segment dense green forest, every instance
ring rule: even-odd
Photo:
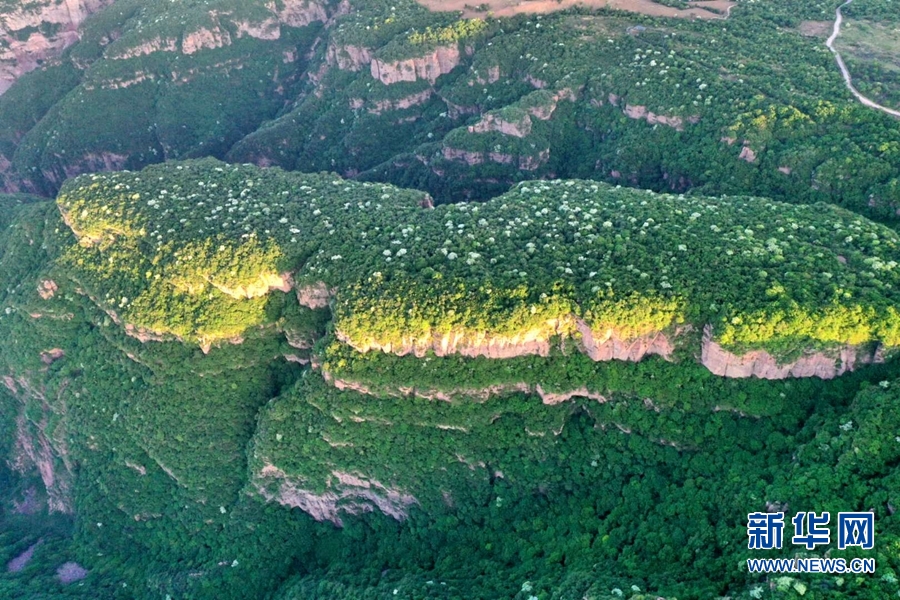
[[[0,97],[0,188],[0,264],[0,598],[361,600],[387,598],[558,600],[886,599],[900,597],[900,235],[900,121],[855,101],[824,43],[841,0],[739,0],[726,20],[667,19],[600,7],[496,18],[485,8],[476,20],[429,10],[412,0],[118,1],[86,20],[73,44],[22,77]],[[890,106],[898,102],[895,0],[857,0],[844,8],[846,35],[838,44],[861,92]],[[798,511],[873,511],[875,548],[838,550],[834,543],[811,550],[790,543],[790,517]],[[747,572],[747,558],[875,558],[875,574],[761,574]],[[747,513],[785,512],[784,549],[748,551]]]
[[[861,368],[836,379],[730,379],[714,375],[685,353],[635,362],[596,361],[579,351],[579,340],[559,341],[548,354],[497,359],[358,351],[341,339],[343,318],[374,329],[380,309],[355,306],[368,298],[440,288],[434,274],[515,294],[521,281],[559,296],[519,316],[518,304],[481,304],[503,327],[527,326],[534,313],[608,298],[573,256],[529,251],[524,236],[568,236],[567,252],[580,252],[579,237],[607,238],[629,246],[629,256],[671,263],[668,280],[685,302],[669,304],[686,320],[698,314],[704,284],[659,249],[694,243],[696,261],[725,257],[714,272],[719,281],[748,272],[753,280],[766,245],[791,248],[783,263],[766,264],[786,294],[807,306],[855,306],[843,289],[879,314],[879,302],[893,307],[891,269],[896,233],[845,211],[753,199],[663,196],[579,180],[518,185],[510,194],[480,204],[428,207],[423,192],[342,180],[334,174],[302,175],[206,160],[151,167],[139,173],[83,176],[66,185],[56,204],[26,197],[6,199],[1,276],[4,449],[17,469],[0,473],[10,492],[3,497],[4,548],[7,563],[39,542],[24,570],[1,575],[11,598],[72,595],[92,598],[881,598],[898,592],[895,361]],[[766,576],[746,573],[746,513],[777,503],[796,510],[874,510],[877,545],[874,554],[853,550],[831,556],[873,556],[879,561],[876,576]],[[451,259],[437,247],[492,238],[523,254],[529,278],[484,260]],[[830,261],[841,295],[786,277],[796,255]],[[299,290],[322,280],[334,295],[327,307],[300,306],[298,295],[260,285],[261,274],[293,273],[290,284]],[[620,307],[637,335],[661,313],[624,302]],[[240,339],[221,344],[201,335],[202,327],[240,326]],[[188,314],[183,330],[155,331],[143,307],[156,306],[158,323]],[[87,569],[87,578],[64,586],[54,574],[64,561]],[[739,250],[733,263],[704,236],[714,236]],[[440,269],[419,263],[422,253],[454,264]],[[37,517],[18,513],[30,493]],[[62,512],[55,522],[39,517],[50,506]],[[645,278],[622,269],[637,291]],[[465,293],[447,295],[454,303],[479,299]],[[616,304],[605,304],[605,319],[616,318]],[[876,280],[861,275],[877,261]]]
[[[172,11],[168,2],[121,0],[87,21],[82,38],[61,57],[22,77],[0,100],[0,149],[5,189],[54,195],[68,176],[87,171],[140,167],[167,159],[209,156],[309,172],[328,170],[349,177],[427,190],[438,202],[491,198],[521,180],[540,178],[584,178],[661,191],[759,195],[795,203],[831,202],[886,221],[895,221],[900,195],[900,141],[896,119],[863,106],[851,96],[821,35],[809,35],[805,23],[829,23],[839,2],[777,1],[739,2],[726,20],[667,19],[606,9],[578,9],[503,19],[461,20],[453,13],[432,13],[412,0],[326,3],[189,2]],[[896,12],[889,0],[867,0],[847,7],[848,36],[867,23],[881,24],[877,59],[847,55],[863,91],[888,102],[893,95],[896,49],[891,41]]]
[[[324,284],[334,297],[334,330],[339,339],[358,349],[427,348],[438,335],[513,337],[528,331],[544,337],[574,335],[579,318],[594,332],[612,330],[625,341],[690,325],[699,330],[709,324],[717,342],[734,349],[765,348],[787,354],[802,348],[880,342],[887,350],[900,345],[900,316],[897,306],[900,241],[894,231],[830,205],[798,206],[754,198],[661,195],[599,183],[572,180],[525,184],[489,201],[425,207],[423,193],[379,184],[347,182],[334,175],[303,175],[207,161],[149,167],[143,172],[84,176],[66,183],[57,201],[63,219],[78,239],[65,246],[59,262],[111,316],[152,335],[170,336],[207,345],[278,323],[283,297],[268,291],[291,282],[300,289]]]

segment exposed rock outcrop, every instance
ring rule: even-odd
[[[234,24],[237,29],[237,37],[240,38],[246,36],[257,39],[268,40],[276,40],[280,38],[281,33],[279,21],[275,17],[259,21],[235,21]]]
[[[72,483],[74,475],[74,466],[69,459],[65,428],[58,425],[51,430],[50,426],[51,418],[56,414],[65,414],[65,402],[63,397],[66,387],[65,383],[60,387],[52,404],[48,400],[46,390],[22,376],[2,376],[2,383],[20,403],[20,409],[16,419],[16,436],[9,464],[13,470],[25,474],[38,471],[47,492],[47,504],[50,512],[72,513]],[[42,407],[40,421],[31,421],[25,411],[26,403],[37,404]]]
[[[676,341],[696,339],[686,335],[694,329],[690,324],[672,330],[658,331],[627,339],[614,328],[593,328],[581,318],[569,315],[515,335],[499,336],[481,332],[454,332],[406,338],[399,344],[380,344],[370,340],[360,343],[347,337],[338,328],[336,338],[361,352],[381,351],[402,356],[410,354],[423,358],[429,351],[440,357],[455,354],[472,357],[480,356],[497,359],[503,359],[529,355],[548,356],[551,348],[551,338],[571,336],[576,338],[580,350],[595,361],[616,360],[638,362],[649,356],[657,356],[668,361],[674,360]],[[816,377],[829,380],[863,365],[884,362],[882,350],[873,346],[844,346],[831,351],[809,351],[792,361],[780,361],[765,350],[754,350],[738,356],[713,341],[711,326],[706,325],[699,351],[700,363],[716,375],[737,378],[753,377],[773,379]],[[454,391],[422,390],[411,388],[397,388],[397,395],[412,395],[431,399],[448,400],[455,396],[466,396],[484,399],[494,394],[520,391],[538,393],[546,404],[562,401],[574,395],[592,397],[585,389],[549,395],[538,387],[532,389],[523,383],[484,389],[460,388]],[[365,393],[374,393],[364,385],[338,380],[333,383],[336,387],[353,389]],[[376,395],[385,391],[375,390]]]
[[[341,70],[352,71],[360,71],[371,64],[373,59],[373,54],[370,49],[359,46],[349,45],[339,46],[332,44],[326,49],[326,60],[328,64],[336,66]]]
[[[549,160],[550,154],[549,148],[542,150],[536,155],[520,156],[518,162],[518,168],[521,170],[531,171],[536,170],[545,164]]]
[[[334,289],[329,289],[327,285],[321,282],[296,288],[298,302],[303,306],[313,309],[318,309],[327,307],[334,293]]]
[[[70,562],[63,563],[57,570],[57,577],[62,584],[67,584],[84,579],[88,575],[88,571],[76,562]]]
[[[585,386],[577,389],[565,392],[551,392],[545,391],[540,385],[536,385],[535,390],[541,398],[543,403],[549,405],[553,405],[568,401],[574,398],[584,398],[594,400],[603,403],[607,401],[606,397],[597,393],[589,391]]]
[[[646,120],[650,124],[660,124],[668,126],[680,131],[684,129],[685,118],[677,116],[672,116],[658,115],[649,111],[645,106],[637,105],[630,105],[626,104],[624,111],[629,118]],[[686,120],[690,123],[694,124],[700,121],[698,116],[691,116]]]
[[[50,168],[41,169],[43,176],[51,183],[60,184],[65,180],[87,172],[102,172],[122,170],[129,156],[108,152],[101,153],[89,153],[76,160],[66,163],[59,172]]]
[[[817,377],[823,379],[830,379],[851,371],[859,365],[884,362],[879,349],[872,350],[861,347],[845,346],[832,353],[818,352],[809,352],[790,362],[780,363],[771,355],[763,350],[750,351],[742,355],[737,355],[726,350],[712,339],[712,328],[708,326],[704,330],[704,334],[701,352],[701,363],[714,374],[726,377],[737,378],[756,377],[764,379],[784,379],[790,377]]]
[[[303,488],[304,482],[296,480],[288,476],[280,469],[267,463],[256,476],[254,484],[258,493],[269,501],[274,501],[286,506],[299,508],[318,521],[330,521],[340,528],[343,524],[339,514],[344,513],[354,515],[377,510],[399,521],[407,519],[409,507],[418,503],[415,497],[400,490],[388,487],[376,480],[371,480],[359,475],[337,471],[333,471],[327,482],[327,491],[318,494]],[[273,487],[278,491],[271,491]]]
[[[394,61],[385,61],[378,59],[373,59],[370,66],[372,76],[387,85],[399,82],[413,82],[419,80],[426,80],[433,85],[437,78],[452,71],[460,63],[461,53],[457,45],[451,46],[439,46],[429,53],[423,56]]]
[[[465,115],[473,115],[479,113],[479,108],[476,106],[465,106],[456,104],[445,98],[442,98],[447,107],[447,115],[453,120]]]
[[[749,163],[754,163],[757,159],[757,153],[748,145],[744,145],[739,155],[739,158]]]
[[[674,350],[674,344],[664,332],[657,332],[633,339],[624,340],[617,334],[616,330],[610,328],[597,332],[593,331],[589,325],[581,319],[576,319],[576,327],[581,336],[581,344],[584,352],[593,360],[598,361],[619,360],[637,362],[650,355],[657,355],[667,360],[671,360],[671,356]]]
[[[36,514],[44,508],[44,502],[38,498],[37,489],[33,486],[29,486],[21,495],[21,499],[12,499],[12,514],[29,515]]]
[[[282,7],[279,11],[272,2],[266,5],[276,13],[279,21],[285,25],[292,27],[303,27],[315,22],[326,22],[329,16],[324,6],[316,2],[309,0],[281,0]],[[338,12],[346,12],[348,7],[338,7]]]
[[[181,52],[189,55],[205,49],[215,49],[231,45],[233,41],[229,30],[234,31],[235,38],[249,37],[262,40],[280,40],[282,25],[290,27],[305,27],[314,22],[326,22],[329,18],[328,13],[323,5],[309,0],[283,0],[278,7],[275,2],[270,2],[265,5],[272,15],[266,17],[249,19],[227,12],[209,12],[214,24],[183,33],[181,44]],[[127,49],[113,57],[117,58],[126,58],[162,50],[173,51],[173,40],[158,38],[136,47]]]
[[[111,4],[114,0],[39,0],[13,3],[14,8],[5,10],[0,16],[0,94],[6,91],[22,75],[37,68],[43,61],[58,56],[68,47],[80,39],[79,28],[88,16]]]
[[[565,99],[572,101],[576,99],[575,93],[569,88],[565,88],[552,95],[545,92],[535,92],[525,98],[527,99],[534,94],[542,94],[540,102],[530,105],[523,100],[515,105],[519,107],[518,113],[505,111],[490,112],[484,115],[479,122],[467,128],[469,133],[475,133],[498,132],[505,135],[522,138],[530,134],[532,130],[532,118],[545,121],[550,119],[555,111],[560,100]]]
[[[389,110],[401,110],[424,104],[432,97],[434,93],[433,89],[429,88],[420,92],[394,100],[383,100],[375,101],[373,105],[367,109],[368,113],[377,115]],[[351,102],[351,107],[356,108],[361,108],[365,103],[360,99],[353,99]]]
[[[41,298],[45,300],[52,299],[58,290],[58,286],[55,281],[47,279],[49,280],[42,280],[38,288],[38,293]]]
[[[598,393],[589,391],[585,386],[572,390],[560,392],[545,391],[541,385],[531,385],[523,382],[488,386],[483,388],[457,388],[449,390],[433,390],[410,387],[398,386],[392,389],[384,388],[374,389],[362,383],[333,378],[329,373],[323,371],[323,376],[331,385],[340,390],[350,390],[370,396],[386,396],[403,397],[412,396],[428,400],[451,401],[457,398],[466,398],[483,401],[495,396],[516,393],[526,393],[538,395],[544,404],[552,405],[568,401],[574,398],[585,398],[602,402],[607,402],[606,398]]]
[[[468,133],[475,133],[498,132],[505,135],[522,138],[530,134],[532,129],[532,124],[529,114],[524,114],[518,121],[509,121],[505,120],[500,116],[494,113],[487,113],[477,124],[467,127]]]
[[[274,290],[276,290],[287,293],[293,288],[293,280],[290,273],[286,272],[281,274],[271,273],[261,273],[254,281],[244,285],[237,286],[232,288],[213,281],[208,282],[214,287],[223,293],[233,298],[239,299],[244,298],[255,298],[264,296]]]
[[[545,148],[536,155],[529,155],[516,157],[508,153],[496,152],[480,152],[464,150],[446,146],[442,150],[442,156],[448,160],[463,162],[470,166],[481,164],[487,161],[503,164],[514,164],[521,170],[536,170],[549,160],[550,150]]]
[[[135,46],[111,49],[106,55],[106,58],[114,60],[123,60],[151,54],[155,52],[178,52],[178,40],[175,38],[162,38],[158,36]]]
[[[470,81],[468,85],[472,86],[476,83],[482,85],[491,84],[500,80],[500,69],[499,65],[494,65],[489,67],[485,73],[477,75],[474,81]]]
[[[182,40],[182,52],[189,55],[205,49],[215,49],[230,45],[232,43],[230,35],[227,30],[219,26],[215,26],[210,28],[201,28],[189,33],[185,33]]]
[[[40,357],[43,364],[48,365],[52,364],[65,356],[65,352],[59,348],[54,348],[43,352],[42,351]]]
[[[465,162],[467,165],[472,166],[484,163],[484,156],[482,152],[469,151],[445,146],[442,150],[442,155],[445,159],[449,160]],[[508,162],[511,162],[512,157],[508,155],[502,155],[510,157]]]
[[[483,401],[493,396],[518,392],[531,393],[535,390],[529,384],[521,383],[488,386],[483,388],[458,388],[451,390],[420,389],[414,387],[398,386],[394,388],[387,387],[375,389],[363,383],[334,378],[330,373],[323,371],[323,378],[339,390],[351,390],[368,396],[384,396],[403,397],[412,396],[428,400],[436,400],[449,402],[456,398],[463,397]]]
[[[534,87],[538,89],[542,89],[548,86],[546,82],[537,78],[530,74],[527,74],[523,80],[528,83]]]
[[[473,357],[480,356],[491,358],[509,358],[526,355],[534,355],[547,356],[550,351],[550,338],[558,334],[561,323],[557,320],[549,320],[544,325],[509,336],[493,335],[486,332],[476,332],[454,331],[444,334],[433,332],[425,336],[404,338],[400,343],[381,343],[376,340],[359,341],[351,339],[338,328],[335,333],[338,339],[361,352],[377,350],[402,356],[412,354],[418,357],[424,357],[429,350],[439,357],[454,354]]]
[[[35,551],[43,542],[43,539],[33,544],[23,552],[11,560],[7,564],[7,571],[15,573],[24,569],[30,561]]]

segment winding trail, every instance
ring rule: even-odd
[[[712,17],[711,20],[726,20],[730,18],[731,14],[731,10],[737,5],[731,3],[726,9],[725,13],[715,17]],[[703,0],[693,2],[689,2],[689,6],[693,8],[700,8],[709,12],[712,12],[703,5]]]
[[[841,25],[843,21],[842,8],[852,3],[854,0],[845,0],[847,1],[836,9],[836,17],[832,33],[825,44],[834,55],[841,71],[847,87],[856,98],[864,105],[879,110],[895,117],[900,118],[900,111],[889,108],[879,104],[873,101],[862,94],[854,87],[851,76],[847,67],[839,52],[834,47],[834,43],[840,34]]]

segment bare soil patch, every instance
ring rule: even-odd
[[[826,21],[802,21],[798,28],[800,33],[805,36],[827,38],[832,31],[832,22]]]
[[[57,569],[57,577],[63,584],[67,584],[84,579],[89,572],[76,562],[66,562]]]
[[[44,540],[39,540],[22,553],[10,561],[7,565],[8,572],[18,572],[25,568],[30,561],[36,549]]]
[[[420,4],[433,11],[463,11],[465,17],[470,18],[483,16],[489,11],[496,17],[508,17],[522,13],[544,14],[581,5],[592,8],[600,8],[605,7],[655,16],[679,18],[706,19],[722,19],[727,17],[731,9],[737,3],[730,0],[703,0],[689,3],[692,8],[684,10],[662,5],[650,0],[488,0],[484,3],[477,0],[418,0]],[[474,10],[474,7],[483,7],[485,10]]]

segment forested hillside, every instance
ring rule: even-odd
[[[708,598],[881,597],[897,593],[896,398],[894,267],[897,233],[838,208],[793,206],[762,199],[664,196],[584,181],[530,182],[485,203],[433,207],[422,191],[206,160],[150,167],[142,172],[82,176],[65,185],[56,203],[9,197],[2,249],[2,422],[8,460],[4,550],[8,562],[38,543],[25,567],[0,579],[10,594],[54,593],[92,597],[287,598],[447,597],[522,598]],[[803,510],[875,510],[878,577],[797,576],[772,580],[746,572],[746,513],[775,504]],[[715,374],[708,358],[712,348],[762,371]],[[87,570],[80,587],[61,584],[53,571],[66,560]],[[710,307],[712,290],[733,279],[746,293]],[[834,287],[811,282],[827,265]],[[716,262],[715,280],[704,279],[702,261]],[[633,264],[612,258],[621,244]],[[59,520],[38,519],[49,508]],[[817,368],[796,372],[805,359]]]
[[[869,599],[900,597],[900,363],[900,121],[852,96],[826,43],[840,1],[623,2],[634,11],[557,3],[491,3],[435,13],[434,2],[363,0],[94,0],[53,5],[36,0],[24,6],[0,1],[0,316],[0,598],[244,599],[511,598],[516,600]],[[897,11],[891,0],[858,0],[844,7],[845,31],[836,43],[862,93],[896,107]],[[874,513],[874,550],[790,544],[790,516],[799,511]],[[762,558],[875,558],[875,574],[764,574],[748,572],[746,560]],[[787,514],[784,550],[747,550],[750,512]]]
[[[796,203],[831,202],[883,220],[894,220],[900,191],[900,144],[896,119],[858,104],[845,87],[833,58],[813,25],[831,23],[837,2],[739,2],[724,20],[669,19],[609,10],[571,10],[541,15],[461,20],[455,13],[433,13],[411,0],[325,3],[285,0],[269,4],[223,0],[204,3],[120,0],[85,23],[80,40],[60,58],[23,77],[0,100],[0,148],[5,189],[54,195],[67,177],[87,171],[140,167],[167,159],[212,156],[309,172],[328,170],[350,177],[424,189],[440,202],[491,197],[524,179],[579,177],[663,191],[759,195]],[[870,0],[848,6],[850,41],[853,23],[893,23],[888,0]],[[890,77],[878,75],[881,96],[890,93]],[[896,57],[890,46],[880,47],[882,62]],[[865,68],[857,78],[865,89],[872,88]]]

